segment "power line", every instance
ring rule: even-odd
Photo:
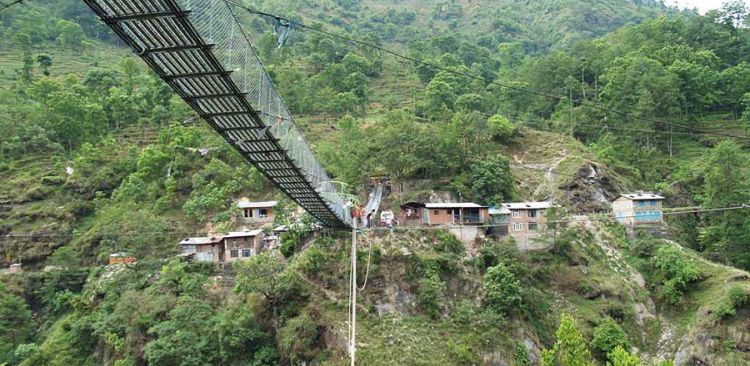
[[[740,136],[718,132],[702,130],[697,128],[676,123],[661,121],[649,118],[634,115],[630,113],[615,110],[596,104],[587,102],[583,100],[575,100],[571,98],[554,95],[540,91],[532,90],[511,85],[492,80],[488,80],[484,77],[454,70],[398,53],[398,52],[364,41],[345,36],[340,35],[318,28],[306,25],[300,22],[276,15],[251,8],[233,0],[223,0],[228,4],[243,9],[252,14],[259,15],[288,22],[300,28],[311,30],[317,32],[352,43],[375,49],[393,56],[432,68],[437,70],[499,86],[508,89],[539,96],[558,101],[565,101],[619,115],[627,118],[645,121],[659,125],[676,127],[684,129],[718,136],[750,140],[749,136]]]
[[[0,11],[2,11],[11,7],[15,5],[21,4],[24,0],[16,0],[9,3],[0,5]]]

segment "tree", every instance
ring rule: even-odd
[[[622,347],[618,346],[613,351],[608,354],[609,361],[605,364],[608,366],[643,366],[643,365],[639,358],[635,355],[631,354]]]
[[[721,88],[723,95],[722,100],[723,104],[732,108],[736,115],[740,115],[741,111],[742,101],[744,96],[750,89],[750,64],[743,62],[739,64],[725,69],[719,75]]]
[[[677,77],[666,69],[661,63],[651,58],[634,53],[614,60],[612,65],[602,77],[605,84],[601,96],[611,108],[620,111],[627,111],[640,116],[647,117],[664,116],[676,113],[680,110],[679,95],[679,82]],[[653,126],[657,128],[662,126]]]
[[[750,175],[746,167],[748,159],[740,147],[731,141],[721,141],[711,152],[707,160],[702,199],[704,205],[715,208],[726,207],[731,207],[747,203],[750,199]],[[746,269],[750,269],[750,235],[750,214],[744,210],[719,212],[709,216],[707,220],[709,224],[700,231],[699,242],[703,248],[714,259]]]
[[[26,343],[30,341],[34,331],[34,324],[31,311],[25,301],[19,297],[12,294],[0,283],[0,364],[9,363],[14,361],[13,353],[17,346]]]
[[[58,44],[78,50],[82,49],[83,41],[87,39],[85,33],[80,25],[76,23],[62,19],[56,25],[59,31],[59,35],[57,38]]]
[[[43,74],[46,76],[50,76],[50,72],[49,69],[52,65],[52,59],[49,55],[43,54],[39,54],[36,59],[42,69]]]
[[[591,343],[592,349],[596,352],[600,359],[608,358],[613,351],[618,348],[626,350],[630,348],[625,333],[619,325],[611,318],[608,317],[603,319],[600,323],[594,330],[594,334]]]
[[[494,205],[498,205],[510,197],[513,189],[514,181],[510,168],[510,161],[504,156],[499,154],[483,160],[475,162],[471,167],[471,185],[473,194],[476,200],[483,204]]]
[[[697,64],[684,60],[677,60],[667,69],[679,78],[680,90],[682,97],[685,115],[689,115],[691,105],[696,111],[702,112],[704,108],[714,103],[718,100],[718,90],[715,88],[718,81],[718,74],[707,66]]]
[[[24,83],[28,84],[32,82],[33,60],[31,54],[31,40],[28,34],[20,33],[15,36],[15,43],[21,47],[22,53],[23,66],[21,71],[19,73],[19,77]]]
[[[502,141],[506,141],[514,134],[515,128],[512,122],[507,118],[501,115],[497,114],[490,117],[487,121],[487,129],[493,139]]]
[[[561,322],[556,332],[556,341],[553,348],[554,352],[554,358],[559,365],[572,366],[589,366],[593,364],[590,352],[587,347],[584,339],[577,327],[577,322],[570,314],[563,314],[561,318]]]
[[[145,358],[149,364],[191,366],[197,366],[211,364],[213,360],[211,356],[215,353],[216,345],[216,338],[209,336],[211,332],[211,318],[214,312],[209,305],[190,296],[180,298],[176,306],[169,313],[169,319],[161,322],[149,329],[149,332],[157,337],[149,343],[144,348]]]
[[[721,141],[711,152],[706,163],[707,169],[705,173],[704,204],[710,207],[724,207],[738,205],[750,201],[750,182],[747,168],[748,158],[742,151],[740,146],[729,140]]]
[[[239,263],[236,268],[237,276],[237,281],[234,291],[240,293],[258,293],[262,295],[267,302],[267,306],[271,308],[273,313],[273,325],[278,332],[279,322],[278,316],[279,307],[285,299],[294,295],[298,286],[296,273],[291,270],[287,270],[283,261],[274,255],[267,253],[263,253],[252,258],[248,262]]]
[[[496,265],[489,268],[484,276],[483,283],[483,287],[487,304],[495,311],[499,314],[506,315],[515,311],[521,304],[522,285],[513,272],[501,262]]]
[[[684,293],[688,288],[687,286],[691,283],[701,279],[702,273],[698,266],[693,259],[687,258],[681,249],[671,245],[663,245],[658,248],[656,254],[650,261],[655,273],[655,278],[663,284],[659,292],[659,296],[670,304],[675,305],[680,302]]]

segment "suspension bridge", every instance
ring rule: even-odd
[[[87,5],[163,80],[215,130],[249,162],[253,165],[278,188],[323,224],[330,227],[347,228],[352,226],[352,220],[348,212],[347,203],[316,158],[309,144],[297,127],[290,113],[258,58],[232,7],[224,0],[84,0]]]

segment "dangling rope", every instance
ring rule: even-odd
[[[370,243],[369,246],[368,253],[368,257],[364,282],[361,288],[358,287],[357,290],[362,291],[365,289],[367,283],[371,259],[372,247],[372,243]]]

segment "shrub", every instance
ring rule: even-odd
[[[631,250],[635,255],[641,258],[648,258],[652,257],[657,246],[657,245],[653,239],[649,237],[640,238],[635,241],[632,245]]]
[[[528,350],[525,345],[521,342],[516,344],[516,351],[514,359],[514,366],[532,366],[529,355]]]
[[[544,350],[542,353],[542,365],[549,366],[557,364],[569,366],[587,366],[592,364],[591,355],[587,347],[583,337],[578,329],[576,320],[570,314],[563,314],[561,318],[561,322],[556,332],[556,341],[552,350]]]
[[[461,325],[467,325],[471,324],[476,315],[476,309],[474,303],[470,300],[461,300],[457,305],[453,312],[451,317],[454,322]]]
[[[507,314],[521,305],[521,301],[522,287],[520,282],[512,271],[502,263],[498,263],[496,266],[490,267],[484,277],[483,285],[487,304],[499,314]]]
[[[463,243],[453,234],[447,231],[441,231],[436,231],[435,236],[437,240],[437,245],[435,248],[436,251],[446,253],[459,254],[463,254],[465,249]]]
[[[621,347],[616,347],[612,352],[608,354],[609,363],[607,361],[607,366],[641,366],[643,365],[638,357],[630,353]]]
[[[319,341],[321,337],[321,333],[318,326],[310,315],[306,313],[302,314],[286,322],[277,335],[280,352],[283,356],[293,364],[304,363],[313,359],[320,353]]]
[[[746,290],[739,286],[733,286],[729,291],[728,295],[731,302],[735,308],[738,308],[746,305],[750,305],[750,293]]]
[[[750,303],[750,296],[741,286],[733,286],[728,292],[727,298],[721,301],[714,306],[712,313],[717,319],[726,319],[736,315],[736,309],[746,305]]]
[[[481,361],[477,353],[469,347],[465,345],[459,344],[455,344],[451,342],[449,346],[454,359],[456,360],[458,365],[478,365]]]
[[[714,306],[712,313],[717,319],[725,319],[735,316],[736,312],[734,305],[729,301],[723,300],[725,301],[721,301]]]
[[[445,284],[443,283],[436,272],[432,270],[428,270],[427,274],[419,282],[418,302],[420,306],[431,318],[436,319],[438,318],[440,310],[440,305],[439,298],[442,293]]]
[[[600,324],[594,329],[594,334],[591,343],[592,348],[601,359],[605,358],[617,348],[621,348],[627,350],[629,347],[625,333],[619,325],[611,318],[604,318]]]
[[[679,248],[672,246],[660,246],[657,251],[651,262],[656,278],[662,282],[662,286],[658,296],[670,304],[675,305],[679,303],[684,293],[687,289],[687,285],[693,282],[700,280],[702,276],[701,272],[694,260],[687,258],[685,254]]]

